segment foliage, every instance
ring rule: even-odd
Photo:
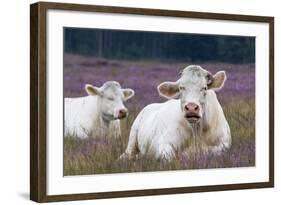
[[[192,62],[212,62],[245,63],[251,63],[255,61],[255,37],[211,35],[189,34],[176,33],[158,32],[132,31],[111,30],[99,29],[65,28],[64,29],[64,50],[66,53],[70,53],[110,59],[137,60],[148,60],[183,61],[181,60]]]

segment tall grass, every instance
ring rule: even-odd
[[[129,117],[121,121],[122,134],[121,138],[116,139],[100,138],[82,140],[69,136],[64,139],[64,175],[83,175],[98,174],[113,173],[136,172],[172,170],[193,169],[218,168],[255,166],[255,103],[253,98],[237,98],[230,101],[226,102],[223,108],[231,130],[233,142],[231,148],[220,155],[197,153],[189,155],[183,152],[178,154],[177,158],[170,162],[162,162],[149,155],[143,156],[131,161],[125,161],[119,160],[119,156],[123,153],[127,145],[130,128],[139,111],[136,107],[130,109],[130,113]]]

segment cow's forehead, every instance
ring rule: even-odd
[[[191,83],[195,85],[201,85],[206,83],[206,77],[208,72],[200,66],[196,65],[191,65],[183,69],[181,76],[180,81],[182,84],[187,84]]]
[[[121,87],[119,83],[115,81],[107,81],[107,82],[103,84],[102,88],[105,94],[110,95],[120,95],[121,93]]]

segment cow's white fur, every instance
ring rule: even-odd
[[[89,96],[77,98],[65,98],[64,103],[64,116],[65,114],[64,123],[64,136],[72,136],[80,138],[97,137],[102,137],[106,136],[111,137],[119,137],[121,134],[120,125],[120,121],[117,116],[120,109],[126,109],[123,104],[123,101],[127,100],[134,95],[134,91],[131,89],[121,89],[119,83],[114,81],[108,81],[100,88],[95,87],[90,85],[86,85],[85,88]]]
[[[162,103],[156,103],[148,105],[139,113],[132,126],[126,151],[121,157],[122,158],[133,157],[136,153],[137,149],[142,154],[150,153],[154,154],[157,158],[170,160],[175,156],[177,151],[185,149],[188,143],[187,150],[188,152],[198,148],[198,144],[201,151],[211,151],[215,153],[219,153],[226,148],[229,148],[231,144],[231,137],[229,125],[225,118],[224,113],[213,89],[208,89],[205,94],[204,112],[200,113],[202,115],[202,120],[198,124],[193,124],[184,118],[182,107],[183,102],[187,102],[184,94],[180,95],[182,99],[172,99]],[[188,76],[182,75],[181,82],[173,83],[171,85],[185,83]],[[197,102],[199,99],[196,93],[189,92],[193,95],[187,97],[190,97]],[[225,79],[222,80],[224,81],[220,83],[218,88],[222,87]],[[205,74],[205,70],[200,67],[199,70],[202,70]],[[187,80],[195,80],[190,78]],[[188,70],[189,66],[184,71]],[[221,76],[221,71],[218,75]],[[177,95],[173,95],[174,98]],[[192,82],[196,84],[197,82]]]

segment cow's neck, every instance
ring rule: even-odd
[[[194,138],[198,138],[198,137],[202,136],[203,128],[203,121],[199,120],[201,121],[197,123],[190,123],[192,130],[193,136]]]
[[[201,149],[200,146],[202,139],[202,134],[203,130],[202,125],[202,121],[201,121],[197,123],[190,123],[190,125],[192,132],[192,136],[189,141],[189,146],[188,150],[191,152],[195,152],[195,153],[199,151]]]
[[[112,121],[110,120],[108,120],[103,117],[101,117],[101,123],[103,127],[109,128],[110,124]]]
[[[212,145],[217,143],[217,135],[218,123],[219,121],[218,116],[219,104],[215,94],[214,91],[211,91],[214,93],[212,93],[208,95],[208,99],[206,101],[205,107],[205,111],[203,117],[202,132],[202,136],[201,138],[205,145]]]
[[[214,92],[215,91],[209,91],[209,92],[206,97],[206,102],[204,106],[204,111],[202,123],[203,131],[203,133],[208,133],[212,130],[211,129],[215,127],[217,123],[217,109],[218,111],[217,104],[217,100],[215,95],[211,95],[215,93]],[[209,93],[212,92],[213,92],[213,93]]]

